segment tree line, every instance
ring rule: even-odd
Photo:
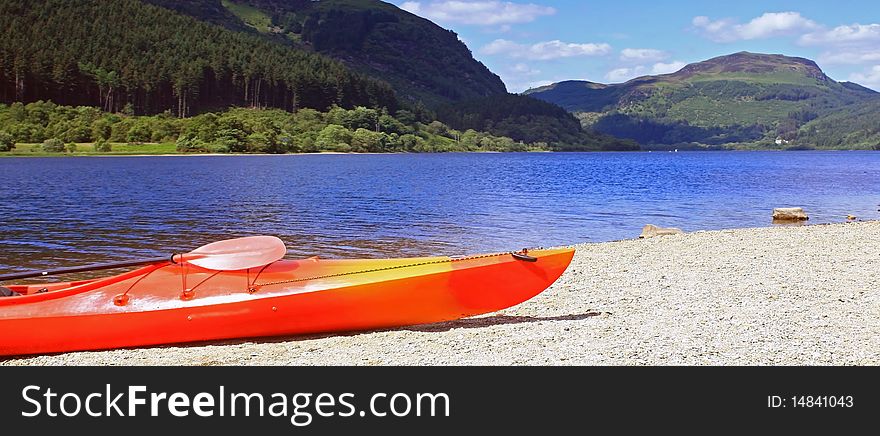
[[[195,153],[304,153],[328,151],[337,152],[393,152],[546,151],[571,148],[587,149],[585,145],[553,145],[543,142],[528,143],[471,129],[457,130],[439,121],[422,122],[416,114],[406,110],[400,110],[392,116],[387,110],[362,107],[347,109],[335,106],[324,112],[311,109],[301,109],[294,113],[276,109],[237,108],[221,112],[211,112],[192,117],[181,119],[168,112],[150,116],[104,112],[94,107],[74,107],[40,101],[27,104],[0,105],[0,151],[11,151],[19,143],[39,143],[45,152],[63,152],[92,142],[95,151],[108,151],[111,143],[141,143],[174,142],[179,152]],[[592,149],[597,150],[599,146],[594,144]]]
[[[232,3],[254,8],[271,20],[271,31],[257,30],[263,32],[263,37],[292,46],[306,47],[336,59],[341,59],[356,70],[391,83],[402,99],[413,102],[420,102],[432,108],[439,103],[506,93],[506,88],[501,79],[473,57],[466,45],[459,40],[458,35],[427,20],[413,15],[385,2],[373,0],[348,1],[344,0],[236,0]],[[241,21],[221,5],[219,0],[143,0],[234,30],[244,30]]]
[[[274,43],[258,36],[204,23],[163,8],[131,0],[4,0],[0,4],[0,102],[51,100],[64,105],[86,105],[99,107],[108,112],[117,112],[127,107],[139,114],[152,114],[168,111],[179,117],[234,105],[261,108],[277,108],[293,111],[302,108],[325,110],[334,105],[351,108],[356,106],[385,107],[392,111],[398,109],[398,101],[390,85],[351,71],[340,63],[317,54]]]

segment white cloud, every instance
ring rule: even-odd
[[[880,61],[880,24],[857,24],[839,26],[832,29],[823,29],[805,34],[799,38],[798,43],[805,46],[814,46],[826,48],[824,52],[819,56],[819,61],[825,64],[852,64],[857,65],[872,64]]]
[[[863,25],[858,23],[851,25],[844,25],[836,27],[830,30],[821,30],[805,34],[798,40],[803,45],[861,45],[865,43],[876,43],[880,42],[880,24],[871,24]]]
[[[870,49],[858,49],[840,50],[823,52],[818,58],[819,63],[824,64],[828,64],[839,65],[843,64],[860,65],[880,62],[880,50],[868,48]]]
[[[646,67],[640,65],[635,67],[625,67],[614,69],[605,74],[605,78],[612,83],[618,83],[627,81],[633,78],[641,76],[645,74],[647,70]]]
[[[519,63],[514,65],[511,69],[511,71],[517,74],[525,76],[533,76],[538,75],[542,72],[540,70],[534,69],[523,63]]]
[[[867,71],[863,73],[854,73],[849,76],[849,81],[851,81],[876,90],[880,90],[880,65],[875,65]]]
[[[804,17],[799,12],[768,12],[742,25],[731,19],[712,20],[708,17],[702,16],[695,17],[692,21],[692,25],[705,36],[716,42],[730,42],[744,40],[762,39],[777,36],[795,34],[820,28],[819,24]]]
[[[401,4],[400,8],[433,21],[445,24],[461,24],[487,26],[505,25],[531,22],[542,16],[552,15],[556,13],[556,8],[529,3],[518,3],[494,0],[479,0],[475,1],[455,0],[445,1],[408,1]]]
[[[500,70],[500,75],[510,91],[515,92],[521,92],[531,88],[547,85],[554,82],[551,80],[541,79],[542,71],[534,68],[527,64],[523,63],[517,63]]]
[[[521,93],[527,90],[541,87],[553,84],[562,80],[566,80],[561,78],[556,80],[539,80],[529,81],[513,82],[509,82],[505,79],[505,83],[508,87],[508,90],[513,93]]]
[[[526,46],[507,40],[501,39],[497,39],[482,47],[479,52],[491,55],[517,51],[521,49]]]
[[[764,14],[744,24],[728,19],[713,20],[705,16],[699,16],[692,19],[693,28],[713,41],[722,42],[768,38],[778,36],[797,36],[796,42],[802,46],[817,47],[824,50],[818,55],[818,61],[823,64],[871,65],[880,61],[880,23],[862,24],[858,23],[830,28],[807,18],[796,12],[774,12]]]
[[[666,52],[661,50],[653,49],[624,48],[621,52],[620,60],[627,62],[631,61],[638,62],[643,62],[658,61],[667,59],[670,55]]]
[[[521,44],[506,39],[497,39],[481,48],[480,52],[487,55],[505,55],[511,58],[535,60],[548,60],[584,56],[594,56],[605,55],[611,51],[611,46],[605,43],[568,43],[557,40],[536,43],[531,45]]]
[[[669,63],[664,63],[660,62],[653,65],[651,70],[653,74],[667,74],[676,72],[683,68],[687,63],[680,61],[674,61]]]
[[[675,72],[684,67],[687,63],[680,61],[674,61],[669,63],[658,62],[649,67],[641,65],[630,67],[622,67],[614,69],[606,73],[605,77],[609,82],[616,83],[624,82],[634,78],[644,76],[649,74],[654,75],[667,74]]]
[[[401,4],[400,7],[402,9],[417,15],[421,12],[421,3],[414,1],[408,1]]]

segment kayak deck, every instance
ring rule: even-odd
[[[327,260],[315,258],[277,261],[263,267],[240,271],[213,271],[186,264],[155,264],[111,277],[45,285],[7,286],[22,295],[0,298],[0,327],[17,333],[0,340],[0,355],[39,353],[112,348],[244,337],[284,335],[381,328],[445,321],[496,311],[523,302],[549,287],[564,271],[572,259],[574,249],[530,250],[527,260],[505,253],[456,258],[442,257],[371,260]]]

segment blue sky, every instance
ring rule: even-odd
[[[394,0],[394,4],[456,32],[472,51],[475,57],[501,76],[511,92],[520,92],[528,88],[563,80],[587,80],[605,83],[618,83],[641,75],[673,72],[685,64],[739,51],[786,54],[814,59],[830,77],[840,81],[850,80],[880,91],[880,1],[855,0],[833,2],[773,0],[704,1],[635,1],[463,0]]]

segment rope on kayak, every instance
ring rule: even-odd
[[[129,300],[128,293],[139,283],[154,272],[165,267],[172,265],[177,265],[182,268],[185,268],[181,263],[175,262],[171,262],[163,265],[158,265],[146,273],[137,278],[131,285],[129,285],[125,292],[115,296],[113,300],[117,306],[123,306],[127,304]],[[214,272],[199,282],[193,287],[188,289],[184,287],[181,292],[181,300],[191,300],[194,296],[195,290],[211,279],[222,273],[227,271],[219,270]],[[247,288],[248,292],[253,293],[254,286],[249,277],[250,268],[248,271]],[[254,283],[261,273],[269,266],[276,262],[271,263],[263,266],[258,272],[254,279]],[[187,286],[184,278],[183,286]]]
[[[206,278],[201,281],[190,289],[184,289],[182,292],[182,296],[185,296],[191,299],[196,289],[197,288],[212,278],[223,272],[224,271],[216,271],[210,275]],[[189,294],[187,295],[187,291]]]
[[[261,274],[271,265],[276,262],[272,262],[263,266],[257,273],[254,278],[253,282],[251,282],[248,275],[248,281],[246,291],[252,294],[258,291],[260,285],[257,285],[256,282]]]
[[[154,272],[165,267],[174,264],[172,263],[168,263],[166,264],[160,264],[156,265],[146,273],[142,275],[129,286],[126,291],[121,294],[115,296],[113,300],[114,304],[118,306],[123,306],[127,304],[129,298],[127,294],[139,283]]]
[[[255,276],[252,283],[249,277],[250,267],[246,272],[247,284],[246,291],[251,294],[258,292],[264,286],[269,286],[332,278],[353,275],[430,265],[436,264],[449,263],[510,255],[518,260],[530,262],[534,262],[538,259],[528,255],[528,248],[518,252],[495,253],[473,256],[449,258],[364,270],[347,272],[302,278],[285,280],[256,284],[259,277],[265,270],[275,262],[264,265]],[[187,300],[194,298],[194,290],[224,271],[216,271],[199,282],[191,289],[186,289],[186,263],[171,262],[165,264],[157,265],[145,274],[141,276],[128,287],[125,292],[114,297],[113,302],[118,306],[127,305],[129,298],[127,294],[139,283],[154,272],[170,265],[178,265],[183,271],[183,288],[180,299]]]
[[[453,258],[435,260],[402,265],[398,265],[373,269],[332,274],[327,275],[277,281],[253,285],[253,293],[257,291],[264,286],[269,286],[294,283],[306,281],[318,280],[353,275],[377,272],[429,265],[445,263],[450,263],[509,255],[513,255],[515,252],[507,252],[505,253],[497,253],[474,256]]]

